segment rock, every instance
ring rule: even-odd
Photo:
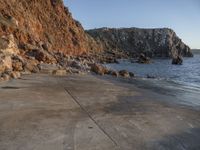
[[[50,45],[41,41],[42,42],[39,42],[40,49],[41,48],[45,50],[45,51],[49,51],[50,49]]]
[[[4,36],[0,37],[0,49],[1,51],[8,48],[9,42],[8,38]]]
[[[135,77],[135,74],[131,72],[129,72],[130,77]]]
[[[19,51],[16,43],[15,42],[14,38],[12,34],[8,35],[10,36],[2,36],[0,39],[0,73],[2,73],[8,70],[12,70],[12,56],[18,55],[19,53]]]
[[[7,70],[12,70],[12,61],[11,57],[3,54],[0,54],[0,73],[2,73]]]
[[[1,61],[0,63],[0,73],[3,73],[5,71],[5,67]]]
[[[12,60],[22,62],[23,65],[25,62],[24,58],[22,56],[18,55],[13,55],[12,58]]]
[[[121,70],[120,72],[119,70],[119,75],[123,77],[129,78],[130,76],[129,72],[125,70]]]
[[[66,69],[67,74],[72,74],[73,73],[72,68],[69,67],[67,68]]]
[[[25,71],[29,71],[33,73],[38,73],[39,71],[38,65],[38,61],[34,59],[27,59],[25,64],[24,69]]]
[[[1,76],[1,78],[3,81],[7,81],[10,80],[10,75],[9,75],[5,73]]]
[[[8,35],[10,36],[4,36],[0,38],[0,44],[2,44],[0,47],[0,51],[6,55],[17,55],[19,54],[19,50],[14,38],[13,34]]]
[[[23,75],[30,75],[31,73],[31,72],[27,70],[25,71],[20,72],[22,76]]]
[[[81,61],[72,61],[70,66],[73,68],[80,69],[82,69],[83,68],[81,63],[79,62]]]
[[[111,57],[106,57],[104,61],[107,63],[117,63],[118,64],[119,63],[115,57],[113,56]]]
[[[103,75],[108,74],[108,69],[105,67],[99,64],[93,64],[91,67],[91,71],[99,75]]]
[[[4,81],[4,80],[1,76],[0,79],[0,83]]]
[[[140,54],[139,59],[138,57],[137,63],[145,64],[149,64],[150,62],[150,58],[145,56],[144,54]]]
[[[30,51],[36,49],[38,49],[38,47],[35,43],[34,41],[34,44],[25,43],[22,45],[20,46],[25,50]]]
[[[40,62],[50,63],[53,64],[57,63],[56,59],[50,54],[46,51],[41,49],[35,49],[31,50],[27,52],[26,51],[26,55],[33,57]]]
[[[53,75],[60,76],[64,76],[68,73],[67,72],[66,70],[54,70],[53,73]]]
[[[75,68],[68,68],[67,71],[68,73],[75,74],[79,74],[80,72],[81,71]]]
[[[40,73],[50,74],[54,73],[52,72],[56,70],[61,70],[59,69],[63,68],[56,64],[51,64],[41,63],[43,64],[39,64],[38,67],[40,69]]]
[[[119,77],[119,73],[116,71],[111,71],[111,75],[115,77]]]
[[[177,56],[177,57],[172,59],[172,64],[177,65],[182,65],[183,62],[183,58],[181,56]]]
[[[11,78],[16,79],[20,78],[21,76],[20,72],[14,71],[10,74],[10,76]]]
[[[151,29],[128,28],[119,28],[121,29],[113,28],[101,28],[99,29],[95,29],[86,31],[86,32],[101,44],[103,50],[108,50],[112,53],[113,49],[114,49],[119,52],[128,52],[134,54],[138,54],[142,53],[149,57],[171,57],[171,58],[177,53],[187,57],[191,57],[192,55],[191,49],[185,44],[182,41],[176,34],[172,29],[165,28]],[[128,55],[132,57],[130,54]]]
[[[23,66],[22,62],[16,61],[12,63],[13,72],[14,71],[23,71]]]
[[[155,79],[156,77],[148,74],[147,77],[147,78],[151,79]]]
[[[77,74],[82,75],[87,73],[87,72],[79,70],[79,69],[68,67],[66,70],[68,74]]]

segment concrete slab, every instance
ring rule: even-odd
[[[15,80],[1,85],[0,94],[0,149],[3,150],[70,150],[90,150],[115,149],[115,145],[83,111],[74,101],[61,85],[58,84],[56,77],[51,77],[42,75],[40,76],[29,76],[25,77],[21,80]]]
[[[175,99],[175,97],[171,97],[139,88],[127,83],[116,80],[107,80],[97,77],[88,75],[84,76],[77,76],[59,77],[44,75],[31,75],[27,76],[23,76],[21,80],[13,80],[9,82],[2,83],[0,86],[0,150],[119,150],[200,150],[200,111],[187,106],[180,105],[169,103],[170,99]]]

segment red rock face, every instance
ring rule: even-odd
[[[66,7],[64,7],[62,0],[1,0],[0,7],[0,36],[6,35],[13,34],[16,40],[18,45],[23,49],[24,45],[28,43],[34,45],[39,45],[43,43],[48,46],[49,51],[60,51],[66,53],[66,54],[77,55],[87,52],[91,50],[96,51],[100,50],[100,48],[93,39],[86,34],[80,23],[76,21],[72,18],[71,14]]]

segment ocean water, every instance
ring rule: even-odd
[[[140,82],[134,81],[135,85],[137,83],[138,86],[142,86],[142,84],[144,88],[152,89],[153,90],[162,92],[169,95],[174,96],[178,99],[180,103],[188,105],[200,107],[200,53],[195,53],[193,58],[184,58],[184,62],[183,65],[172,65],[170,59],[154,59],[152,64],[143,64],[131,63],[130,61],[124,60],[120,60],[120,64],[107,64],[106,66],[115,70],[122,70],[124,69],[132,72],[136,74],[136,76],[141,77]],[[156,77],[155,79],[147,79],[146,76],[148,75]]]

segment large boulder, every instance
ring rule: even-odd
[[[60,70],[61,67],[59,65],[55,64],[50,64],[42,63],[38,65],[39,69],[40,69],[40,73],[48,74],[52,74],[55,70]]]
[[[90,62],[84,59],[75,59],[77,60],[73,60],[68,62],[70,67],[73,68],[83,71],[87,71],[91,69],[90,68],[89,66]]]
[[[11,71],[10,77],[14,79],[19,79],[21,76],[20,72],[14,71],[12,73]]]
[[[150,62],[150,58],[146,56],[142,53],[141,53],[137,61],[137,63],[145,64],[149,64]]]
[[[27,72],[38,73],[39,71],[39,66],[38,68],[39,62],[37,60],[33,59],[27,59],[25,63],[24,68],[25,72],[29,71]]]
[[[131,76],[131,78],[135,76],[135,74],[126,70],[120,70],[119,73],[119,75],[126,78],[130,78]]]
[[[53,71],[53,75],[60,76],[65,76],[67,73],[67,71],[63,69],[58,69],[60,70],[55,70]]]
[[[10,80],[10,75],[9,74],[3,73],[1,76],[1,80],[0,81],[6,81]]]
[[[0,38],[0,73],[2,73],[8,70],[12,70],[12,57],[18,55],[19,55],[19,51],[17,47],[17,43],[16,45],[13,35],[9,35],[8,37],[4,36]]]
[[[2,36],[0,39],[0,49],[1,53],[5,54],[6,55],[18,55],[20,53],[18,47],[16,43],[13,35],[11,34],[7,36]]]
[[[119,77],[119,72],[115,71],[111,71],[110,74],[111,75],[115,77]]]
[[[130,76],[129,72],[126,70],[120,70],[119,73],[120,76],[124,77],[129,78]]]
[[[183,58],[180,56],[176,56],[178,57],[174,57],[172,60],[172,64],[177,65],[182,65],[183,61]]]
[[[0,54],[0,73],[2,73],[6,71],[7,70],[12,70],[12,60],[10,56],[7,56],[3,54]]]
[[[53,64],[57,63],[56,59],[53,57],[54,56],[50,54],[46,51],[42,49],[32,49],[34,50],[30,50],[27,52],[26,53],[27,56],[33,57],[40,62],[43,62]]]
[[[19,61],[13,60],[12,67],[13,71],[23,71],[23,63]]]
[[[91,71],[99,75],[103,75],[108,74],[109,70],[105,67],[99,64],[96,64],[96,63],[91,66]]]

